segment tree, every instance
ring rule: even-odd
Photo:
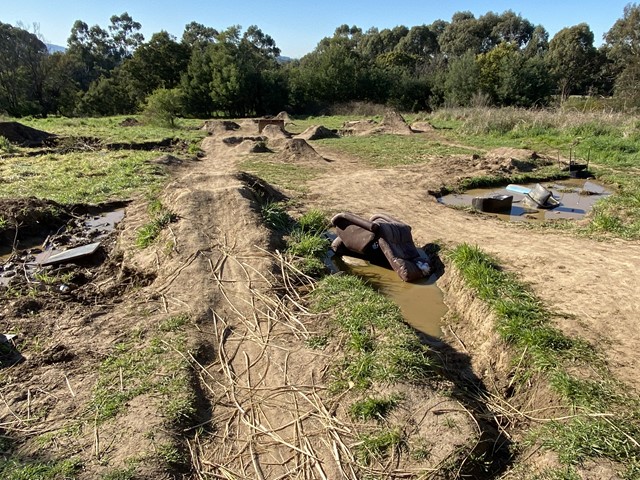
[[[612,65],[613,74],[616,78],[615,83],[615,93],[626,101],[630,101],[635,105],[640,104],[640,91],[638,87],[640,78],[640,7],[636,4],[628,4],[624,9],[623,17],[617,20],[612,27],[605,35],[605,53]]]
[[[166,89],[162,88],[153,92],[147,99],[143,114],[147,119],[151,123],[172,128],[175,127],[175,120],[181,114],[183,106],[182,103],[182,95],[179,89]]]
[[[559,92],[563,101],[573,92],[586,93],[592,82],[595,71],[596,50],[593,44],[594,36],[587,23],[582,23],[575,26],[562,29],[554,36],[549,45],[548,53],[546,57],[550,71],[554,76],[557,82]]]
[[[42,109],[44,78],[44,62],[47,56],[47,48],[36,36],[22,29],[14,27],[8,24],[0,23],[0,110],[4,110],[11,115],[19,116],[23,115],[41,113]]]
[[[444,84],[444,93],[445,101],[448,105],[457,106],[469,106],[473,97],[479,90],[480,86],[478,81],[479,75],[479,69],[475,59],[475,55],[470,51],[451,61],[446,76]]]
[[[208,27],[194,21],[185,26],[182,37],[182,43],[186,45],[190,48],[198,47],[202,47],[215,42],[219,34],[219,32],[214,28]]]
[[[120,15],[113,15],[110,19],[111,24],[108,28],[111,33],[111,37],[113,44],[113,48],[121,59],[128,58],[132,55],[136,48],[144,42],[144,36],[139,31],[141,28],[141,23],[137,22],[126,12]]]
[[[144,98],[153,91],[160,88],[171,89],[176,87],[180,84],[181,76],[187,68],[189,59],[189,48],[185,45],[176,41],[175,37],[164,31],[153,34],[150,41],[139,46],[131,58],[126,61],[121,68],[125,72],[134,96],[138,98]]]

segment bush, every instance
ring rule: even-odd
[[[145,107],[143,113],[149,123],[161,126],[175,128],[175,119],[182,113],[183,107],[183,95],[180,89],[176,88],[172,89],[166,89],[162,88],[156,90],[147,98]]]

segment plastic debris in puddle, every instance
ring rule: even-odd
[[[557,201],[558,205],[553,208],[536,208],[531,204],[525,202],[526,192],[535,188],[536,184],[528,184],[520,186],[521,190],[504,188],[494,189],[477,189],[469,190],[461,194],[452,194],[443,196],[438,199],[440,203],[450,206],[464,206],[479,205],[483,203],[492,203],[487,199],[513,196],[510,208],[505,208],[504,212],[495,212],[489,213],[503,220],[514,221],[541,221],[559,219],[577,220],[583,218],[593,207],[597,201],[611,194],[611,191],[596,182],[578,179],[565,180],[550,182],[543,182],[543,186],[551,192],[552,196],[550,200]]]

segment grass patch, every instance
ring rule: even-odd
[[[393,395],[378,397],[371,397],[369,396],[353,403],[349,408],[349,413],[352,418],[366,421],[369,420],[382,420],[402,401],[403,397],[397,393]]]
[[[135,192],[148,191],[164,182],[165,174],[159,166],[147,162],[156,156],[158,152],[127,152],[108,152],[53,154],[27,158],[15,157],[4,159],[0,164],[0,198],[16,198],[32,196],[43,199],[48,199],[67,204],[80,203],[97,203],[109,200],[120,200],[128,198]]]
[[[503,271],[493,259],[475,247],[462,244],[449,253],[449,257],[470,287],[490,306],[497,319],[496,329],[503,340],[515,348],[517,358],[522,357],[521,371],[542,371],[549,380],[551,387],[577,415],[570,420],[551,422],[539,430],[536,437],[541,444],[557,452],[561,461],[568,464],[577,464],[589,458],[602,457],[621,464],[626,478],[636,478],[640,471],[640,449],[633,439],[640,438],[640,398],[613,378],[604,360],[592,346],[581,340],[568,337],[550,324],[551,314],[534,295],[511,274]],[[576,368],[586,367],[594,378],[582,378],[575,375]],[[594,412],[604,416],[591,416]]]
[[[148,210],[152,218],[150,221],[138,229],[136,233],[136,246],[141,249],[146,248],[153,244],[164,228],[178,219],[177,215],[166,208],[162,204],[159,200],[155,199],[150,202]]]
[[[393,383],[402,381],[411,382],[423,381],[432,375],[432,362],[428,356],[428,349],[420,343],[416,335],[404,321],[399,309],[393,302],[374,290],[361,279],[350,275],[332,275],[321,280],[313,294],[313,307],[316,312],[330,312],[345,347],[345,354],[333,372],[332,391],[341,391],[347,388],[367,389],[375,382]]]
[[[239,168],[261,178],[270,183],[278,185],[290,190],[304,193],[306,190],[306,182],[313,180],[323,171],[319,168],[315,168],[307,165],[302,165],[291,163],[285,163],[272,161],[273,154],[260,154],[259,156],[255,155],[251,155],[241,162]]]
[[[366,465],[370,465],[374,461],[381,461],[389,455],[393,449],[401,448],[405,442],[402,434],[399,429],[385,429],[375,433],[360,435],[360,441],[356,447],[356,456],[359,461]]]
[[[289,230],[293,221],[286,211],[284,203],[268,201],[261,206],[261,213],[263,220],[268,227],[281,232],[285,232]]]
[[[124,142],[128,143],[157,141],[167,138],[179,137],[187,141],[199,141],[206,137],[207,132],[199,129],[204,121],[196,119],[179,119],[176,123],[176,128],[154,126],[143,122],[142,116],[118,116],[89,118],[85,117],[75,118],[49,116],[43,119],[26,118],[18,119],[19,122],[34,128],[61,136],[76,137],[88,137],[99,138],[105,143]],[[126,127],[120,126],[121,122],[129,118],[136,118],[141,124]]]
[[[79,459],[72,458],[59,461],[43,462],[31,462],[19,461],[13,458],[8,458],[0,462],[0,477],[6,480],[54,480],[75,478],[79,475],[82,465]]]
[[[335,139],[326,139],[318,140],[317,143],[343,153],[360,157],[364,164],[378,168],[389,167],[427,162],[435,156],[447,156],[461,154],[471,155],[479,151],[473,147],[454,146],[428,139],[422,136],[375,135],[373,136],[352,136]]]
[[[120,414],[126,407],[127,402],[140,395],[153,395],[161,397],[160,410],[169,423],[179,424],[192,417],[195,412],[195,400],[189,375],[189,365],[175,349],[181,351],[185,349],[184,341],[180,335],[153,336],[145,345],[140,345],[140,339],[134,339],[118,344],[111,355],[102,362],[99,369],[100,376],[94,388],[91,411],[95,413],[97,420],[103,422]]]

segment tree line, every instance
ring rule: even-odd
[[[148,100],[168,102],[176,114],[196,117],[261,115],[286,110],[295,113],[316,113],[333,104],[354,101],[381,103],[406,111],[421,111],[443,106],[485,105],[531,107],[547,106],[553,98],[565,99],[570,95],[615,95],[625,106],[640,107],[640,6],[628,3],[622,15],[605,35],[603,45],[596,49],[591,28],[585,23],[561,29],[551,40],[546,30],[509,10],[500,14],[489,12],[476,18],[471,12],[456,12],[450,21],[437,20],[431,24],[379,30],[340,25],[331,37],[322,38],[312,52],[294,61],[283,62],[274,39],[255,25],[243,30],[239,25],[220,30],[194,22],[185,26],[180,40],[162,30],[146,41],[140,31],[142,26],[127,13],[112,16],[107,28],[77,20],[72,27],[65,52],[50,53],[36,34],[0,21],[0,111],[12,116],[59,114],[69,116],[94,116],[135,113]]]

